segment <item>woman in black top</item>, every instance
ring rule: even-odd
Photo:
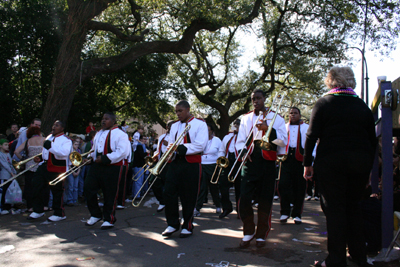
[[[346,243],[352,259],[360,266],[368,266],[366,259],[366,249],[362,230],[361,211],[358,204],[368,183],[374,157],[376,145],[376,139],[373,115],[370,109],[356,94],[353,90],[356,84],[353,71],[348,67],[334,67],[329,72],[325,80],[326,86],[331,90],[316,102],[311,117],[305,145],[304,160],[304,179],[309,180],[314,176],[319,183],[322,197],[321,205],[326,217],[328,236],[328,250],[329,254],[325,261],[317,262],[315,266],[346,266]],[[314,168],[312,164],[312,154],[315,144],[319,138]]]

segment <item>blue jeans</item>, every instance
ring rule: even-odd
[[[78,196],[83,196],[84,186],[84,181],[86,174],[88,171],[90,167],[91,166],[85,166],[83,167],[82,167],[78,177]]]
[[[135,197],[139,190],[143,184],[143,183],[145,176],[143,172],[144,170],[145,169],[139,170],[142,168],[138,167],[134,167],[133,170],[133,175],[136,175],[139,171],[140,170],[140,173],[134,178],[138,180],[137,181],[133,181],[132,192],[132,197]],[[141,197],[145,191],[142,189],[140,193],[137,197]]]
[[[72,204],[77,202],[78,198],[78,187],[79,179],[80,175],[79,175],[76,177],[75,177],[71,174],[67,177],[68,181],[68,185],[67,194],[68,195],[66,203],[68,204]]]

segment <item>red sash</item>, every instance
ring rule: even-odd
[[[303,121],[300,121],[298,129],[297,143],[296,147],[295,156],[296,160],[303,162],[303,153],[300,151],[302,147],[301,146],[301,136],[300,127],[302,123],[303,125]],[[286,154],[287,154],[289,146],[290,138],[290,130],[288,133],[288,143],[286,147]],[[289,126],[290,128],[290,123]]]
[[[49,156],[47,162],[47,171],[57,173],[62,173],[66,172],[66,160],[60,160],[56,159],[54,155],[50,152],[49,151]],[[65,135],[63,134],[65,133],[61,133],[57,135],[56,135],[52,141],[53,143],[57,137]]]

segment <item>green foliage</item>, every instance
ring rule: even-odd
[[[2,108],[0,112],[0,131],[5,133],[5,129],[13,122],[17,122],[21,126],[27,125],[34,117],[40,117],[42,112],[44,103],[52,80],[52,76],[59,46],[61,42],[61,37],[63,13],[63,7],[62,2],[49,0],[31,1],[25,1],[9,0],[3,1],[0,5],[0,48],[0,93],[2,97],[0,99],[0,104]]]

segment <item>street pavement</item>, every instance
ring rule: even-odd
[[[206,204],[201,211],[201,216],[195,218],[194,234],[188,238],[179,238],[179,231],[167,239],[160,234],[166,227],[164,212],[158,213],[156,203],[151,208],[143,207],[135,208],[128,202],[125,209],[116,211],[117,222],[112,230],[100,230],[101,221],[90,228],[83,224],[90,216],[84,204],[74,207],[66,207],[67,220],[55,223],[47,223],[46,218],[50,216],[51,212],[33,222],[26,220],[28,214],[8,215],[0,216],[0,266],[58,266],[62,267],[73,266],[95,266],[99,267],[120,266],[272,266],[312,266],[315,260],[323,260],[326,256],[326,232],[325,219],[318,200],[305,201],[302,219],[303,223],[296,226],[291,218],[287,224],[279,224],[279,201],[274,201],[271,230],[265,248],[256,248],[254,240],[249,248],[243,249],[238,248],[242,235],[242,224],[235,211],[223,219],[219,219],[212,204]],[[148,196],[147,201],[153,196]]]

